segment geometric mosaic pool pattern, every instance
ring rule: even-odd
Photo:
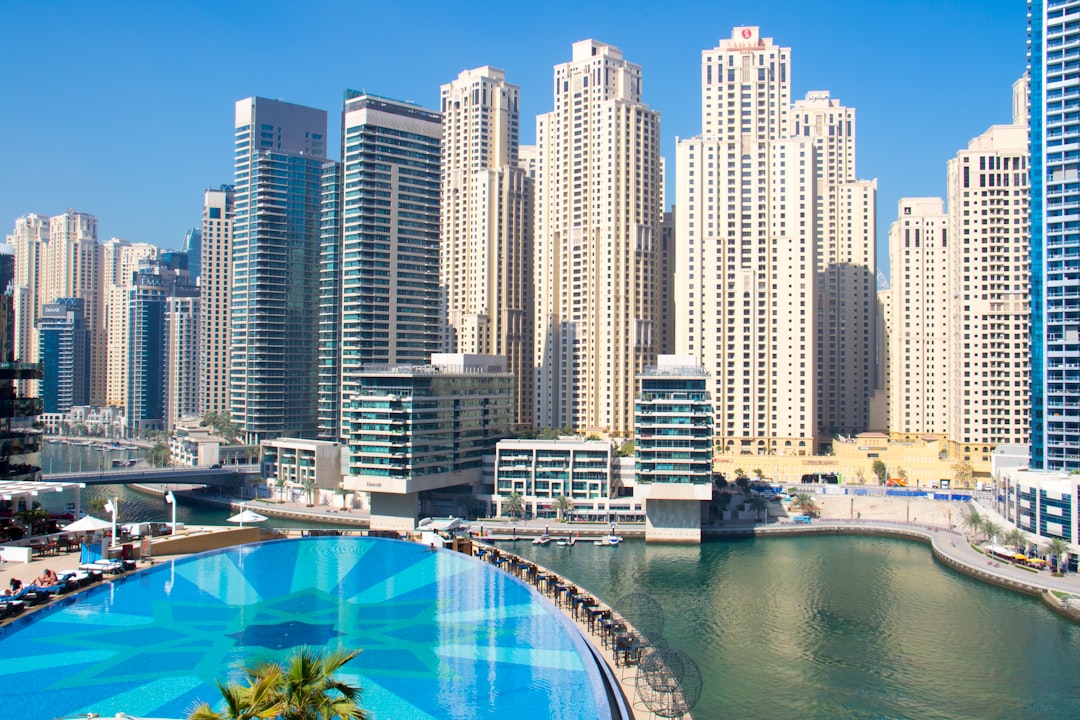
[[[568,719],[611,717],[600,676],[581,637],[548,601],[519,580],[478,560],[452,551],[433,552],[419,544],[374,538],[323,537],[276,541],[212,552],[168,562],[71,598],[65,606],[50,608],[0,631],[0,695],[4,707],[30,720],[93,712],[109,718],[122,711],[135,716],[183,718],[199,702],[219,703],[215,680],[240,678],[240,669],[260,660],[282,660],[295,646],[362,648],[361,654],[341,670],[340,678],[363,687],[362,705],[375,719],[444,720],[461,718]]]

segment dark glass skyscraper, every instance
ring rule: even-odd
[[[39,351],[38,357],[43,366],[43,378],[40,384],[40,395],[45,413],[68,413],[72,406],[89,405],[90,355],[90,332],[85,316],[85,304],[82,298],[58,298],[56,302],[45,304],[37,323]]]
[[[237,101],[235,119],[235,206],[231,319],[232,343],[230,381],[232,419],[250,444],[281,436],[315,437],[317,422],[317,318],[322,167],[326,157],[326,111],[255,97]]]

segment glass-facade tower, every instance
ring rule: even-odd
[[[235,212],[232,257],[230,396],[232,419],[248,444],[280,436],[315,437],[317,405],[317,331],[322,168],[326,158],[327,112],[289,103],[252,97],[237,102],[235,120]]]
[[[1031,397],[1030,464],[1033,470],[1080,469],[1080,260],[1080,117],[1071,109],[1080,104],[1080,78],[1073,67],[1080,59],[1080,0],[1030,0],[1029,5],[1030,140],[1031,163]]]

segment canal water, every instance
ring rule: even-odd
[[[44,473],[103,471],[109,470],[113,459],[140,459],[144,451],[140,448],[104,451],[94,447],[46,443],[42,447],[42,467]],[[139,492],[122,485],[89,485],[81,490],[81,510],[86,513],[89,502],[94,498],[110,499],[115,497],[120,499],[119,523],[153,521],[171,521],[172,508],[163,498]],[[228,525],[227,518],[236,513],[225,508],[184,503],[182,499],[177,509],[177,521],[189,525]],[[310,521],[275,517],[264,523],[267,527],[286,528],[338,528],[342,526]],[[75,500],[73,492],[67,491],[37,498],[47,509],[57,512],[68,510]],[[99,517],[109,519],[108,513],[98,512]]]
[[[615,549],[582,543],[572,548],[516,543],[511,550],[556,571],[618,608],[618,599],[636,591],[649,594],[666,614],[663,635],[669,647],[685,651],[697,662],[703,677],[703,693],[694,714],[697,720],[799,718],[803,720],[886,719],[999,720],[1080,718],[1080,627],[1056,616],[1037,600],[978,582],[935,563],[927,547],[914,542],[872,537],[835,536],[708,541],[699,546],[666,546],[628,540]]]

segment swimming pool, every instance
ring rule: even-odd
[[[340,673],[341,679],[363,686],[362,706],[379,719],[441,720],[449,718],[590,719],[612,716],[602,680],[585,643],[567,618],[521,581],[478,560],[452,551],[432,551],[418,544],[373,538],[328,537],[267,542],[207,553],[173,561],[89,591],[5,628],[0,639],[0,692],[6,709],[28,719],[90,713],[182,718],[201,700],[218,707],[217,679],[241,679],[240,668],[262,660],[281,660],[299,645],[362,648],[363,652]]]

